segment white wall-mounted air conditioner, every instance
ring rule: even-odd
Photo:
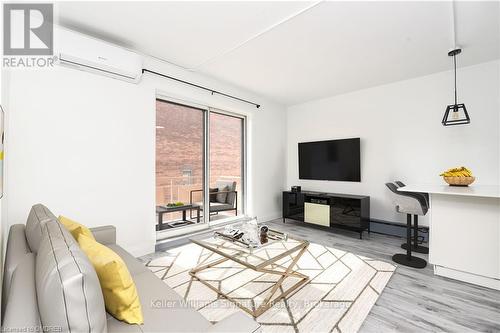
[[[142,57],[138,54],[115,45],[63,28],[57,27],[55,34],[55,52],[58,64],[75,68],[81,70],[95,73],[111,77],[129,82],[138,83],[142,75],[142,69],[143,61]]]

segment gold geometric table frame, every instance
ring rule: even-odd
[[[223,252],[224,246],[218,246],[216,249],[211,243],[204,241],[191,239],[192,242],[223,257],[207,263],[203,263],[188,272],[192,277],[199,281],[214,291],[219,295],[229,300],[234,303],[240,308],[254,317],[258,317],[275,304],[295,290],[309,281],[309,277],[301,273],[294,271],[293,268],[309,246],[309,242],[300,240],[300,244],[280,254],[268,259],[257,265],[251,264],[237,257],[238,254],[244,254],[252,256],[252,254],[244,251],[233,253]],[[280,277],[267,294],[262,303],[254,310],[248,308],[236,299],[231,297],[198,276],[197,273],[220,264],[229,260],[233,261],[245,267],[258,272],[279,275]],[[301,278],[298,282],[289,288],[274,299],[273,297],[287,277],[292,277]],[[292,260],[290,264],[285,267],[275,262],[287,256],[291,256]],[[229,249],[234,251],[234,248]]]

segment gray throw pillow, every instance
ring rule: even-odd
[[[216,201],[219,203],[226,203],[228,193],[224,191],[228,191],[230,187],[226,186],[221,189],[219,187],[219,192],[225,192],[223,193],[217,193],[216,197]]]
[[[52,220],[56,220],[56,217],[52,214],[48,208],[41,204],[36,204],[31,208],[26,225],[26,237],[30,248],[32,252],[37,253],[42,237],[42,230],[45,223]]]
[[[217,196],[218,188],[209,188],[209,201],[212,202],[217,202]]]
[[[36,290],[41,322],[45,327],[57,327],[59,332],[107,332],[107,322],[104,301],[99,280],[91,263],[68,231],[56,220],[45,223],[42,239],[37,252],[35,272],[36,282]]]

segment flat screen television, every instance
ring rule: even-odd
[[[299,170],[299,179],[318,180],[361,182],[360,165],[360,138],[323,141],[298,143]]]

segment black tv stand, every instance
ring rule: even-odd
[[[358,232],[361,240],[364,230],[370,232],[370,197],[357,195],[303,191],[299,192],[283,191],[283,223],[287,218],[302,222],[309,225],[327,229],[332,228],[340,228]]]

